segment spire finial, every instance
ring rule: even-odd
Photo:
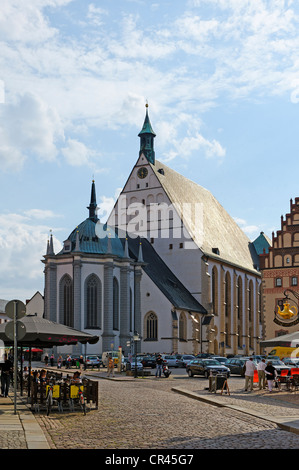
[[[97,210],[96,193],[95,186],[95,182],[93,178],[92,182],[91,193],[90,205],[86,208],[89,210],[89,218],[95,221],[95,223],[98,219],[96,211]]]

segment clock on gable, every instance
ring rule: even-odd
[[[140,179],[144,179],[148,174],[148,171],[146,167],[142,167],[138,169],[137,175]]]

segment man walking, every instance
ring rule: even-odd
[[[5,397],[9,396],[8,395],[9,387],[10,386],[11,374],[13,370],[13,365],[12,363],[8,358],[6,353],[4,356],[4,362],[1,366],[1,371],[2,369],[1,376],[1,395]]]
[[[245,391],[249,391],[253,391],[253,382],[254,370],[256,370],[256,367],[253,361],[253,360],[252,356],[247,362],[246,360],[245,369]]]
[[[265,370],[266,366],[265,359],[263,359],[258,363],[257,367],[259,384],[259,389],[265,389],[266,387],[266,377]]]

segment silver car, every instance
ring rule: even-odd
[[[167,362],[168,367],[175,367],[175,368],[179,367],[179,361],[176,357],[175,355],[162,355],[163,360]]]
[[[195,356],[193,355],[182,355],[179,360],[179,367],[186,367],[190,362],[191,361],[195,359]]]

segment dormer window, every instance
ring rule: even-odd
[[[71,250],[71,243],[70,241],[66,241],[65,243],[64,241],[64,252],[70,252]]]

